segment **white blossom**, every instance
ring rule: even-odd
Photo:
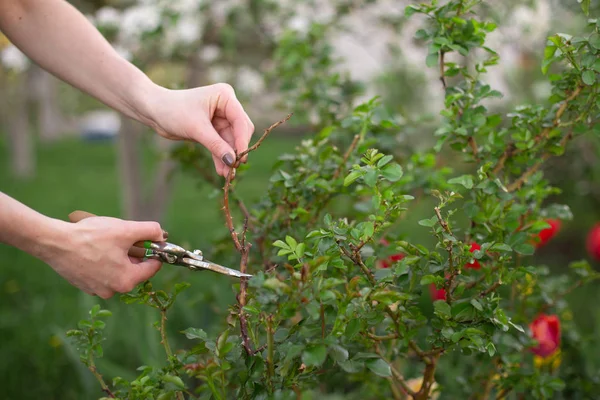
[[[161,10],[154,5],[148,4],[141,5],[135,6],[126,9],[122,14],[120,34],[122,38],[137,37],[144,33],[153,31],[159,27],[161,22]]]
[[[243,66],[238,69],[237,74],[237,87],[241,90],[249,94],[257,94],[261,92],[264,88],[265,84],[264,79],[260,73],[255,70],[245,66]]]
[[[112,7],[105,6],[98,10],[95,16],[96,26],[119,27],[121,20],[121,16],[118,10]]]
[[[210,63],[216,60],[220,55],[220,49],[218,46],[214,45],[208,45],[203,47],[200,51],[200,58],[205,62]]]
[[[0,60],[3,66],[10,69],[20,72],[25,71],[29,65],[29,60],[26,55],[19,50],[16,46],[10,45],[1,51],[0,56]]]
[[[184,44],[190,44],[194,42],[200,38],[202,25],[200,18],[189,14],[180,17],[176,24],[174,28],[175,36],[177,37],[178,41]]]

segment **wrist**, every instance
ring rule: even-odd
[[[35,230],[23,240],[23,250],[48,264],[55,254],[60,253],[69,247],[69,239],[73,224],[63,221],[45,216],[41,216],[41,220],[36,225]]]
[[[159,128],[157,112],[159,110],[158,103],[162,99],[169,90],[151,81],[147,76],[142,73],[137,82],[131,86],[131,90],[128,96],[128,102],[131,112],[130,116],[139,122],[155,130]]]

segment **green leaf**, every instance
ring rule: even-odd
[[[581,3],[582,12],[583,11],[586,16],[589,16],[589,14],[590,0],[579,0],[577,1]]]
[[[273,244],[273,246],[278,247],[284,249],[290,249],[290,248],[286,243],[281,240],[276,240]]]
[[[478,310],[481,311],[483,311],[483,307],[479,301],[475,299],[471,299],[470,304]]]
[[[420,281],[420,285],[428,285],[432,283],[436,282],[437,279],[436,276],[432,275],[426,275],[422,277]]]
[[[391,376],[391,369],[389,365],[384,360],[380,359],[370,359],[365,362],[366,367],[377,375],[383,377],[387,377]]]
[[[460,184],[464,186],[464,187],[468,189],[472,189],[474,184],[472,175],[463,175],[458,177],[448,180],[449,185],[450,184]]]
[[[347,361],[349,355],[348,350],[339,345],[335,344],[336,345],[331,345],[329,348],[329,352],[331,356],[337,363],[341,363]]]
[[[339,363],[340,366],[345,372],[350,373],[356,373],[360,372],[363,368],[365,364],[361,361],[352,360],[348,360],[343,362]]]
[[[170,375],[166,374],[168,375],[164,375],[162,379],[165,382],[171,383],[180,388],[185,388],[185,385],[181,378],[177,376]]]
[[[518,253],[524,255],[530,255],[534,254],[535,249],[532,245],[524,243],[522,243],[514,246],[514,250]]]
[[[392,182],[395,182],[401,179],[403,175],[403,170],[401,166],[395,163],[391,163],[391,164],[386,165],[381,171],[382,176],[386,179]]]
[[[260,314],[260,310],[258,308],[251,306],[246,305],[246,306],[243,307],[243,310],[250,313],[257,315]]]
[[[594,71],[590,70],[584,70],[582,73],[582,79],[585,84],[589,86],[593,85],[595,83],[596,79],[596,74]]]
[[[422,226],[431,227],[433,227],[437,222],[437,216],[436,218],[435,216],[430,219],[425,219],[418,221],[418,224]]]
[[[366,172],[363,177],[365,184],[369,186],[370,187],[375,187],[377,183],[378,173],[377,169],[369,166],[367,167],[366,168]]]
[[[504,251],[508,252],[512,251],[512,249],[508,244],[502,243],[496,243],[490,247],[490,250],[493,251]]]
[[[450,317],[451,315],[451,308],[449,304],[442,300],[438,300],[434,302],[434,308],[435,312],[441,316]]]
[[[297,247],[296,248],[295,252],[298,257],[299,258],[303,257],[305,253],[305,251],[306,245],[303,243],[299,243]]]
[[[589,41],[590,46],[597,50],[600,50],[600,34],[596,33],[593,33],[589,38],[588,43]]]
[[[318,344],[320,345],[312,345],[307,348],[302,355],[302,361],[306,366],[311,367],[317,367],[323,364],[327,356],[327,349],[324,345]]]
[[[431,53],[433,54],[428,54],[428,56],[426,58],[426,65],[429,67],[433,67],[438,65],[438,57],[439,59],[438,53]]]
[[[183,331],[182,331],[188,339],[194,339],[207,340],[207,336],[206,332],[201,329],[197,328],[189,328]]]
[[[377,162],[377,167],[380,168],[384,167],[387,164],[393,159],[393,156],[391,155],[387,155],[383,157]]]
[[[362,170],[356,170],[349,173],[346,177],[343,184],[344,186],[348,186],[358,179],[359,178],[364,174],[364,171]]]
[[[360,319],[354,318],[348,322],[348,323],[345,330],[345,335],[348,339],[352,339],[360,330],[361,326],[361,322]]]
[[[96,304],[91,309],[89,313],[92,318],[95,318],[100,309],[100,305]]]
[[[182,282],[180,283],[176,283],[174,286],[174,295],[177,295],[183,291],[191,286],[191,284],[187,282]]]
[[[290,248],[290,249],[295,250],[298,244],[296,240],[292,237],[288,235],[287,234],[285,239]]]
[[[491,357],[493,357],[496,352],[496,350],[495,345],[491,342],[489,342],[486,347],[489,355]]]
[[[104,309],[100,310],[99,310],[97,314],[98,317],[108,317],[112,316],[112,312],[108,310]]]

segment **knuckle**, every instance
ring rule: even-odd
[[[100,297],[105,300],[109,299],[113,296],[114,292],[110,291],[103,291],[99,293],[96,294]]]
[[[149,228],[152,232],[153,236],[158,237],[162,237],[162,228],[159,222],[150,222],[149,224]]]
[[[119,293],[127,293],[131,291],[135,286],[134,282],[123,280],[122,280],[114,284],[113,290]]]
[[[217,86],[217,90],[222,93],[229,94],[234,94],[235,92],[233,88],[230,84],[226,83],[218,83]]]

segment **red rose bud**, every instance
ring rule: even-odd
[[[589,254],[592,258],[596,260],[600,260],[600,223],[597,223],[589,232],[587,238],[587,242],[586,246]]]
[[[436,284],[432,283],[429,288],[431,299],[433,301],[442,300],[446,300],[446,293],[445,289],[437,289]]]
[[[474,259],[472,263],[468,263],[463,267],[468,268],[470,268],[478,270],[482,267],[481,266],[478,260]],[[481,249],[481,247],[479,244],[475,243],[474,242],[471,246],[470,251],[472,253],[476,251]]]
[[[396,254],[395,254],[387,258],[386,260],[382,261],[382,268],[389,268],[394,262],[401,261],[405,256],[404,254],[400,253]]]
[[[530,325],[533,337],[538,342],[538,346],[531,349],[533,353],[543,358],[549,357],[556,352],[560,344],[560,321],[556,315],[550,315],[540,314]]]
[[[545,221],[551,226],[548,228],[544,229],[537,234],[539,239],[535,245],[538,249],[549,242],[560,230],[562,224],[560,220],[554,219],[549,219]]]

